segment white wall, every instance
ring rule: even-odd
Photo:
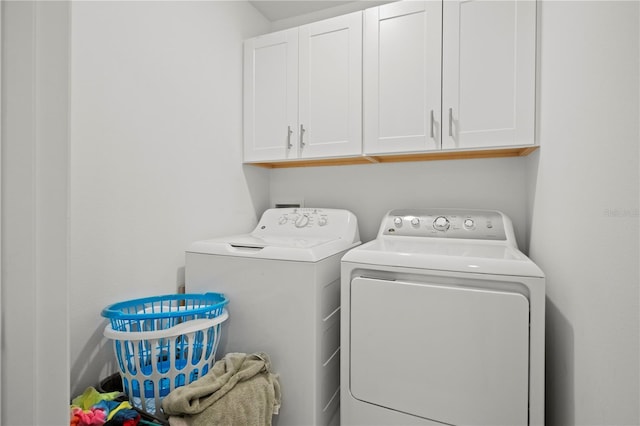
[[[71,365],[72,393],[76,394],[112,372],[113,349],[101,335],[105,324],[99,315],[102,308],[113,302],[144,296],[172,293],[183,283],[184,251],[191,241],[247,230],[255,225],[256,218],[268,205],[268,171],[242,166],[242,40],[267,31],[268,23],[248,2],[73,2],[71,16],[72,126],[70,182],[70,245]]]
[[[2,21],[2,320],[2,425],[20,425],[66,424],[69,418],[68,330],[67,269],[68,243],[67,239],[68,165],[68,73],[69,61],[68,2],[2,2]]]
[[[500,209],[513,220],[519,247],[526,248],[527,213],[526,208],[526,165],[524,157],[523,158],[493,159],[415,162],[387,164],[280,169],[272,169],[271,174],[271,202],[303,199],[307,207],[345,208],[352,211],[358,219],[361,239],[367,241],[375,238],[382,218],[387,211],[394,208],[457,207],[463,208]]]
[[[290,28],[349,13],[377,6],[383,4],[393,2],[399,0],[357,0],[343,4],[314,12],[308,13],[303,15],[295,16],[274,21],[271,24],[271,31],[276,31]]]
[[[639,180],[640,113],[639,80],[639,2],[561,2],[549,1],[542,4],[541,11],[539,98],[539,134],[541,151],[530,158],[532,209],[530,254],[547,275],[547,425],[640,425],[639,281]]]

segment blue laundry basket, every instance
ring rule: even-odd
[[[176,294],[142,298],[116,303],[104,308],[101,315],[111,322],[105,327],[104,336],[114,341],[114,350],[124,390],[131,404],[141,410],[162,418],[161,400],[174,389],[194,381],[206,374],[215,362],[215,353],[220,340],[222,323],[229,317],[225,307],[229,300],[221,293],[206,293],[204,294]]]

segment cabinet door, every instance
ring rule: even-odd
[[[298,153],[297,149],[298,125],[298,28],[265,35],[246,41],[244,47],[245,60],[244,65],[244,161],[278,160],[297,157]]]
[[[360,154],[362,135],[362,11],[303,26],[299,30],[299,109],[299,141],[300,157],[305,158]]]
[[[449,0],[443,3],[443,149],[456,149],[534,144],[536,1],[496,1],[474,0],[459,1]]]
[[[365,153],[386,153],[435,150],[440,149],[441,75],[442,2],[401,2],[389,4],[366,10],[364,26],[364,137]]]

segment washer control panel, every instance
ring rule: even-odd
[[[323,210],[325,209],[309,208],[295,208],[293,209],[283,209],[278,218],[278,225],[283,228],[291,227],[300,228],[324,227],[330,224],[330,212]]]
[[[509,219],[499,211],[483,210],[448,209],[399,209],[389,211],[383,220],[379,234],[391,236],[406,236],[467,239],[498,240],[503,241],[507,239],[506,227],[511,225]]]
[[[256,238],[269,239],[267,238],[283,239],[291,238],[298,239],[316,239],[327,240],[340,239],[356,242],[360,241],[357,220],[354,214],[348,210],[325,208],[272,208],[265,211],[262,215],[256,227],[250,235]]]

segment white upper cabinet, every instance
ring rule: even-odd
[[[347,15],[303,26],[299,30],[299,132],[300,158],[326,157],[361,154],[362,147],[362,12]]]
[[[269,34],[245,41],[244,49],[244,161],[267,160],[277,160],[297,157],[298,117],[298,29],[293,29]]]
[[[362,147],[362,11],[255,38],[245,41],[244,162],[306,158],[335,157],[361,154]]]
[[[426,156],[442,158],[447,155],[504,151],[504,155],[525,155],[535,149],[536,0],[410,0],[390,3],[358,12],[251,39],[245,42],[244,143],[244,162],[292,164],[286,160],[315,159],[317,163],[329,159],[344,164],[355,159],[366,161],[399,161]]]
[[[513,147],[534,144],[536,1],[447,0],[418,2],[411,1],[392,3],[365,11],[364,38],[364,152],[370,154]]]
[[[443,126],[442,149],[459,149],[527,145],[534,144],[536,1],[497,1],[475,0],[458,1],[446,0],[443,6],[443,79],[442,100]]]
[[[364,34],[364,150],[366,154],[433,150],[440,149],[441,83],[442,2],[399,2],[365,10]]]

